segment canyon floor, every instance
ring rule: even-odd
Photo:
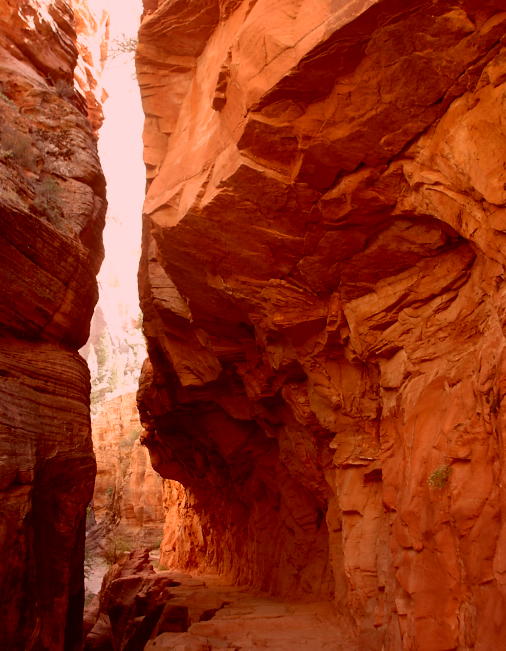
[[[104,651],[111,648],[134,651],[141,650],[210,651],[216,649],[232,649],[236,650],[267,649],[274,651],[356,651],[358,647],[350,635],[349,622],[328,602],[306,602],[277,599],[246,587],[228,585],[225,579],[216,575],[194,575],[176,570],[154,570],[148,559],[147,551],[137,550],[127,555],[109,570],[105,578],[100,599],[100,608],[95,625],[86,640],[85,650]]]
[[[326,602],[312,603],[288,602],[253,593],[244,588],[222,585],[216,577],[206,576],[193,577],[187,574],[171,572],[172,578],[182,584],[173,589],[177,601],[187,604],[192,622],[187,632],[165,632],[150,642],[143,648],[185,651],[206,651],[214,649],[270,649],[274,651],[316,650],[348,650],[356,648],[347,636],[337,614],[333,610],[332,605]]]

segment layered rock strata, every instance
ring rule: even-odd
[[[92,495],[95,466],[90,433],[89,404],[89,371],[76,350],[85,343],[97,294],[95,278],[102,259],[101,233],[105,214],[105,183],[96,153],[96,140],[89,117],[86,94],[95,92],[92,71],[97,77],[101,63],[89,55],[89,36],[79,40],[76,29],[89,25],[90,13],[69,2],[57,2],[0,0],[0,463],[0,648],[14,650],[79,648],[83,601],[83,567],[86,506]],[[75,86],[74,73],[80,54],[86,57],[88,75]],[[101,121],[96,101],[91,109],[95,125]]]
[[[92,435],[97,465],[97,473],[92,503],[96,521],[108,529],[114,529],[113,538],[131,548],[138,546],[160,546],[164,516],[162,497],[162,478],[152,469],[147,449],[140,444],[141,427],[137,410],[135,393],[121,395],[102,404],[100,412],[92,418]]]
[[[144,368],[140,397],[145,436],[156,470],[184,486],[180,534],[165,555],[184,567],[213,569],[272,592],[331,598],[352,620],[361,649],[488,649],[501,647],[506,613],[504,413],[506,132],[503,107],[506,96],[506,17],[503,0],[362,0],[332,1],[204,0],[195,3],[146,1],[136,61],[146,115],[145,152],[149,184],[145,205],[141,290],[150,361]]]

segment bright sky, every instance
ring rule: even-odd
[[[118,309],[118,303],[124,304],[129,314],[135,318],[138,314],[137,272],[140,250],[141,217],[145,183],[145,171],[142,154],[142,138],[143,116],[135,73],[133,54],[124,54],[108,59],[103,78],[104,86],[109,95],[104,105],[105,120],[99,136],[99,153],[107,182],[108,210],[104,234],[105,258],[99,277],[102,308],[108,321],[113,328],[121,326],[122,315]],[[114,39],[125,37],[136,37],[142,10],[142,0],[89,0],[90,7],[102,8],[109,12],[111,23],[111,47],[114,48]]]

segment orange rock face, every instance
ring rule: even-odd
[[[137,59],[146,116],[145,157],[148,168],[141,288],[150,359],[141,382],[142,417],[154,466],[162,475],[185,485],[184,506],[175,506],[182,529],[163,555],[186,567],[200,565],[277,593],[331,597],[342,611],[351,613],[360,649],[491,649],[503,646],[506,611],[506,495],[504,491],[504,361],[506,189],[506,65],[504,1],[359,0],[272,3],[267,0],[203,0],[199,2],[146,2]]]
[[[94,129],[98,130],[103,122],[102,103],[107,97],[107,93],[101,84],[101,77],[97,73],[103,66],[106,60],[109,41],[109,15],[104,11],[94,11],[89,8],[87,0],[70,0],[74,15],[74,25],[77,36],[78,59],[74,74],[75,82],[86,101],[88,117]]]
[[[69,2],[53,2],[0,0],[0,483],[0,648],[10,650],[79,648],[82,615],[85,511],[92,494],[95,465],[90,434],[88,369],[76,351],[85,342],[97,293],[95,279],[102,257],[101,233],[105,210],[105,185],[96,152],[95,139],[84,96],[74,87],[74,71],[84,40],[79,46],[75,23],[87,21],[86,13],[78,17]],[[90,77],[80,90],[91,88],[92,63],[89,59]],[[97,122],[97,105],[92,110]]]
[[[99,524],[105,520],[115,527],[115,535],[133,545],[149,545],[160,540],[164,518],[162,498],[162,479],[151,467],[147,449],[140,444],[139,438],[142,431],[137,410],[135,393],[121,395],[102,404],[100,412],[92,419],[92,435],[97,464],[97,473],[93,498],[93,506],[96,519]]]

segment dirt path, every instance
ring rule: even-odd
[[[111,648],[126,648],[138,651],[209,651],[225,649],[240,651],[267,649],[274,651],[360,651],[352,637],[350,623],[345,616],[340,616],[329,602],[300,603],[273,598],[247,588],[227,585],[217,576],[195,576],[172,570],[154,571],[148,550],[137,550],[124,557],[109,571],[101,600],[104,611],[99,611],[98,598],[88,608],[89,631],[85,646],[86,651],[104,651]],[[88,579],[88,590],[97,590],[104,569],[96,565],[92,574]]]
[[[215,577],[195,577],[175,572],[160,572],[181,583],[170,589],[174,596],[171,602],[188,607],[191,624],[186,632],[164,632],[147,643],[145,650],[211,651],[215,649],[232,649],[243,651],[257,649],[268,649],[275,651],[354,651],[358,648],[346,631],[346,627],[329,603],[307,603],[287,602],[252,593],[244,589],[222,585]]]

